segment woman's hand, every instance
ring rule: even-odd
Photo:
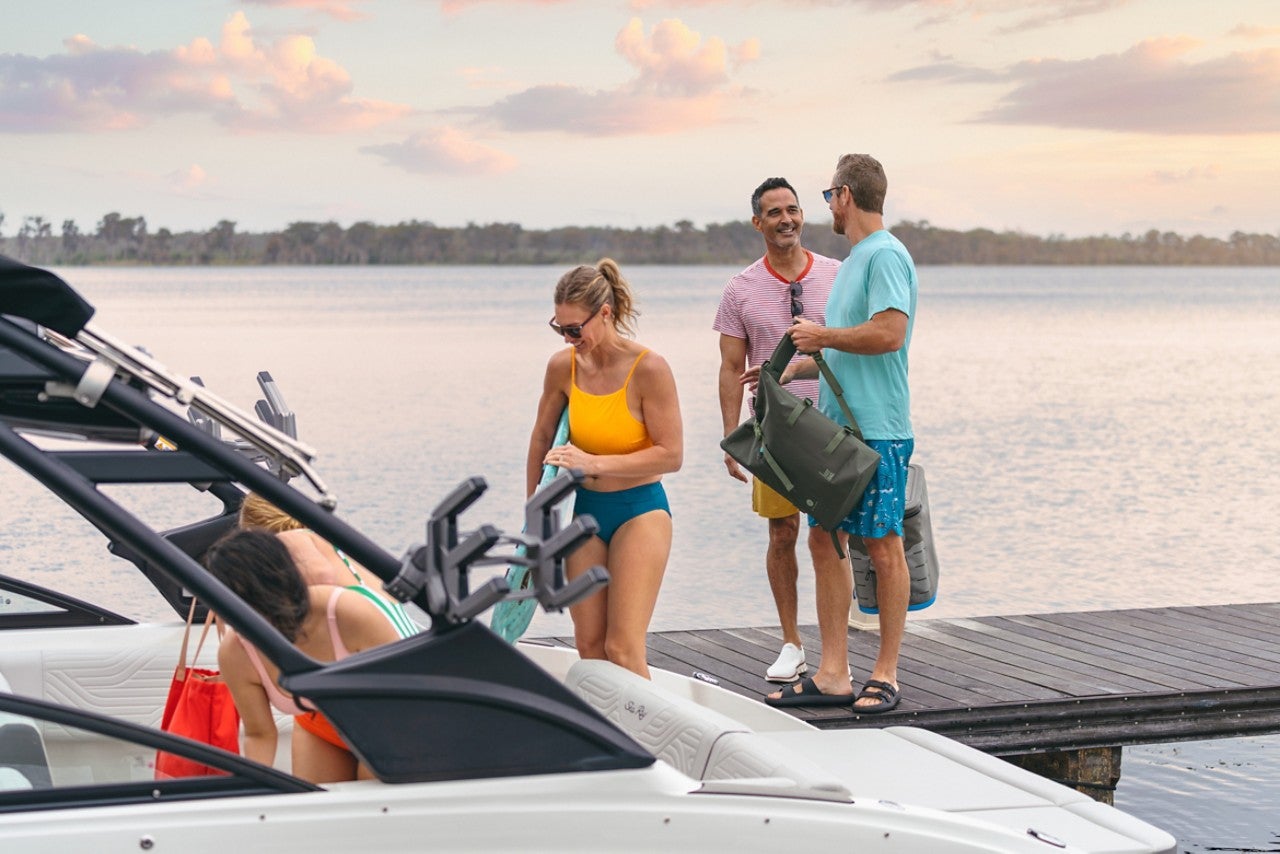
[[[562,468],[569,468],[581,470],[586,476],[593,476],[597,474],[595,464],[596,456],[585,452],[571,444],[566,444],[552,447],[544,459],[544,464]]]

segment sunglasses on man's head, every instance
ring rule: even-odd
[[[603,302],[602,305],[596,308],[583,323],[562,326],[556,323],[554,317],[549,321],[549,325],[554,332],[561,337],[566,336],[575,339],[580,339],[584,328],[599,312],[603,306]]]
[[[803,285],[798,281],[790,284],[791,308],[791,313],[793,317],[799,316],[804,313],[804,307],[799,297],[803,295]]]

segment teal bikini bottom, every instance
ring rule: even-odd
[[[596,535],[607,544],[622,525],[635,517],[654,510],[663,510],[670,516],[671,512],[665,490],[660,482],[652,483],[614,492],[597,492],[579,486],[576,491],[574,516],[591,515],[600,527]]]

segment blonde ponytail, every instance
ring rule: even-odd
[[[599,261],[597,266],[583,265],[574,268],[562,276],[555,289],[554,300],[557,305],[570,304],[581,305],[594,313],[606,303],[612,307],[612,321],[616,329],[630,336],[635,332],[634,322],[639,313],[636,309],[630,285],[623,276],[617,263],[608,257]]]

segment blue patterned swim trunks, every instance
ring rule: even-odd
[[[875,475],[867,487],[860,502],[840,525],[841,529],[854,536],[877,539],[892,533],[902,537],[908,467],[914,448],[914,439],[900,440],[867,440],[866,444],[879,453],[881,460]],[[817,520],[810,515],[808,519],[810,527],[817,526]]]

